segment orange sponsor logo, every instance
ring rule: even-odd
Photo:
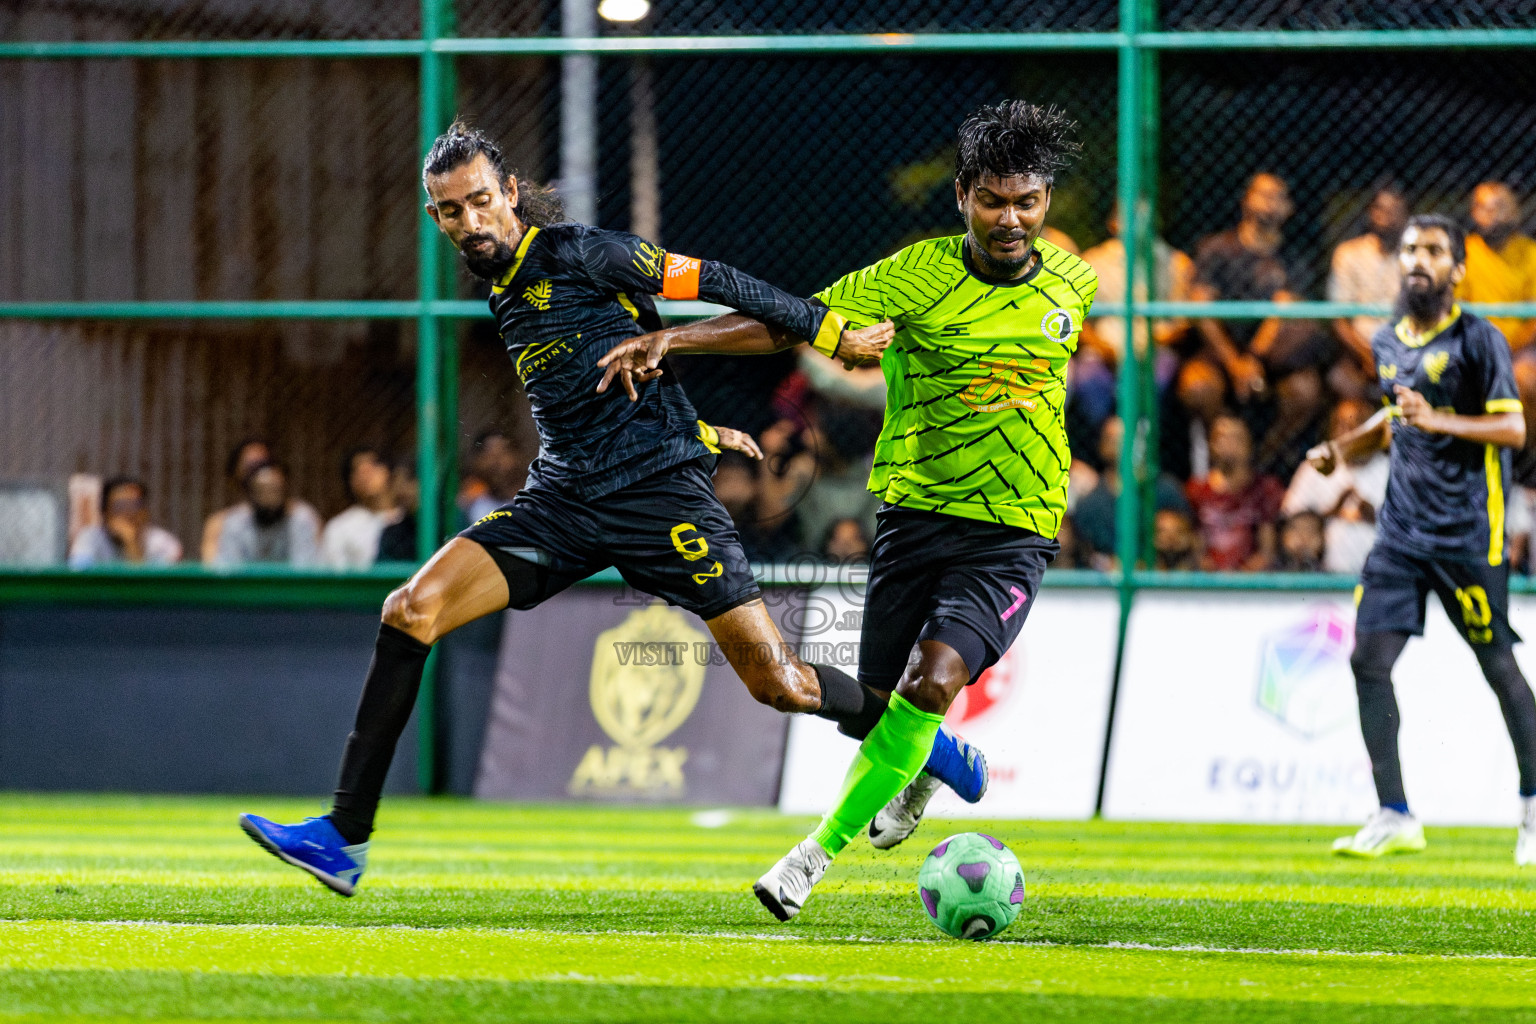
[[[982,360],[980,365],[984,373],[975,377],[959,396],[966,405],[977,412],[990,412],[1013,408],[1022,408],[1034,412],[1038,405],[1036,397],[1052,378],[1048,361],[1044,359],[1032,359],[1025,368],[1020,366],[1018,360],[1010,358],[1001,360]],[[1032,379],[1026,376],[1027,372],[1037,375]]]

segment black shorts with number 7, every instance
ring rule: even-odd
[[[1467,642],[1477,648],[1507,648],[1521,641],[1508,621],[1508,566],[1491,566],[1484,562],[1429,558],[1377,543],[1372,549],[1362,571],[1357,596],[1356,632],[1401,632],[1416,636],[1423,635],[1428,591],[1434,590],[1450,619]]]
[[[510,609],[528,609],[602,569],[615,566],[629,585],[694,613],[707,621],[759,597],[759,591],[734,524],[716,496],[711,476],[715,456],[711,455],[672,466],[614,492],[585,501],[547,484],[533,483],[511,501],[458,534],[483,546],[501,569],[508,583]]]

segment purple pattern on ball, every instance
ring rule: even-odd
[[[926,888],[920,888],[920,894],[925,907],[932,918],[937,919],[938,909],[938,898],[937,893]]]
[[[1025,889],[1024,882],[1021,873],[1016,875],[1016,880],[1015,885],[1010,897],[1010,904],[1020,904],[1024,901]]]
[[[951,840],[946,840],[933,849],[930,856],[939,858],[943,857]]]
[[[984,862],[962,864],[957,867],[957,874],[964,880],[973,893],[979,893],[985,885],[985,881],[991,869],[991,864]]]
[[[1004,844],[997,839],[989,835],[981,833],[976,833],[988,841],[998,850],[1004,850],[1005,848]]]

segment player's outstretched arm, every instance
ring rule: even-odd
[[[629,340],[613,348],[599,360],[598,365],[605,368],[605,373],[596,390],[603,393],[617,377],[631,399],[636,400],[635,383],[644,383],[661,375],[660,361],[669,353],[754,355],[775,353],[802,343],[803,339],[786,330],[741,314],[727,315],[669,328]],[[837,345],[836,356],[848,369],[877,363],[894,336],[895,326],[889,320],[863,328],[843,328]]]
[[[1515,402],[1515,409],[1476,415],[1469,415],[1435,409],[1423,395],[1399,384],[1394,389],[1403,421],[1408,425],[1433,433],[1445,434],[1475,443],[1515,448],[1523,447],[1526,437],[1526,427],[1523,413]]]
[[[1390,411],[1384,408],[1353,430],[1316,446],[1309,450],[1306,457],[1308,462],[1322,474],[1328,475],[1332,473],[1340,460],[1349,461],[1386,449],[1390,443]]]

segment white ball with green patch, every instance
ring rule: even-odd
[[[999,933],[1017,918],[1024,897],[1025,883],[1018,859],[1001,841],[981,833],[961,833],[944,840],[927,857],[919,872],[919,895],[930,918],[940,929],[957,938],[983,939]]]

